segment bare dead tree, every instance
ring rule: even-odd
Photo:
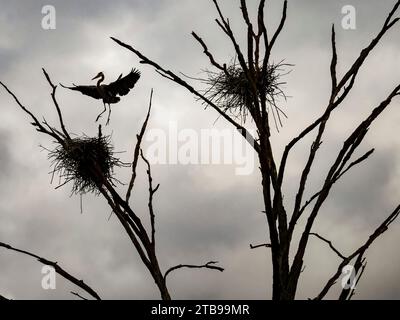
[[[56,145],[55,149],[49,151],[49,158],[53,160],[53,175],[58,172],[65,181],[57,187],[73,182],[73,192],[80,193],[93,192],[104,197],[123,227],[134,247],[156,284],[163,300],[170,300],[171,296],[166,284],[166,277],[171,271],[185,267],[190,268],[201,268],[217,270],[221,272],[225,269],[215,265],[214,261],[199,265],[180,265],[170,268],[163,274],[156,254],[155,219],[155,212],[153,204],[153,198],[160,185],[154,186],[150,163],[144,156],[140,146],[148,124],[152,105],[153,89],[151,92],[148,110],[140,131],[135,145],[131,167],[132,171],[130,181],[124,198],[116,191],[113,173],[113,167],[124,165],[121,161],[113,156],[113,149],[109,137],[103,135],[100,124],[97,138],[85,137],[72,138],[66,128],[60,107],[56,97],[57,86],[53,84],[47,72],[43,68],[43,73],[52,90],[51,98],[58,115],[60,130],[48,123],[45,118],[41,121],[30,111],[4,83],[0,81],[3,88],[12,96],[19,107],[31,118],[33,127],[39,132],[51,137]],[[149,194],[148,205],[148,212],[150,220],[150,231],[146,230],[141,220],[129,203],[137,174],[137,166],[140,156],[147,166],[148,190]],[[7,244],[0,242],[1,247],[37,258],[42,263],[53,266],[57,273],[87,292],[96,299],[100,299],[97,293],[82,281],[77,279],[63,269],[56,263],[26,251],[14,248]],[[70,292],[81,299],[86,299],[78,293]]]
[[[241,48],[227,18],[223,14],[217,0],[212,0],[218,14],[216,21],[218,26],[231,42],[238,62],[231,65],[217,61],[203,39],[194,32],[191,33],[203,50],[216,72],[209,73],[205,82],[210,85],[209,90],[204,93],[193,86],[173,72],[148,57],[132,46],[112,37],[115,42],[135,54],[143,64],[150,65],[162,76],[185,88],[198,99],[214,110],[229,123],[234,126],[252,147],[258,156],[262,180],[262,188],[266,219],[269,230],[270,243],[252,247],[266,247],[271,249],[271,255],[273,275],[273,290],[272,298],[276,300],[290,300],[295,298],[299,278],[303,268],[303,261],[310,235],[316,219],[333,186],[344,174],[367,159],[375,150],[366,151],[363,156],[354,159],[354,153],[360,146],[373,122],[388,108],[394,98],[400,95],[400,85],[396,86],[389,94],[353,131],[344,142],[329,170],[320,190],[309,199],[304,199],[308,179],[324,135],[326,126],[333,112],[339,108],[352,90],[358,74],[366,59],[382,39],[399,20],[395,15],[400,4],[397,0],[376,37],[362,50],[349,69],[341,76],[337,74],[338,55],[336,45],[335,29],[332,25],[331,37],[332,57],[330,66],[331,92],[327,105],[320,116],[308,125],[288,143],[279,162],[276,159],[270,132],[271,120],[280,116],[280,109],[275,98],[283,93],[278,89],[280,84],[276,66],[271,61],[271,53],[286,22],[288,7],[288,0],[283,1],[282,17],[278,26],[271,34],[267,30],[264,16],[265,0],[259,0],[257,20],[254,24],[249,17],[246,0],[240,0],[242,14],[247,34],[246,49]],[[295,198],[294,207],[290,215],[282,193],[288,159],[292,150],[307,137],[316,132],[308,153],[308,158],[300,175],[300,179]],[[329,281],[317,298],[322,299],[339,277],[342,267],[354,260],[357,272],[365,268],[364,255],[369,246],[382,234],[398,215],[397,208],[389,217],[370,237],[366,243],[349,256],[345,256],[334,250],[343,260],[335,274]],[[239,109],[241,118],[245,123],[245,116],[249,114],[257,129],[257,137],[252,136],[230,111]],[[301,231],[301,237],[291,264],[289,254],[294,231]],[[296,222],[307,213],[308,215],[304,229],[300,230]],[[352,293],[344,290],[340,298],[350,298]],[[321,236],[316,236],[333,247],[332,243]]]

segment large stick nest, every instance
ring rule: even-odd
[[[226,67],[226,71],[222,71],[216,72],[207,70],[207,79],[201,79],[208,87],[205,93],[208,98],[215,103],[225,112],[229,113],[245,122],[247,116],[254,104],[254,84],[257,89],[257,96],[256,98],[259,102],[262,94],[264,96],[269,110],[273,115],[274,119],[281,124],[281,115],[286,116],[284,112],[277,105],[279,99],[282,98],[286,100],[286,96],[282,89],[285,82],[281,81],[282,76],[288,74],[284,72],[284,68],[291,65],[281,62],[274,64],[269,64],[264,74],[261,70],[255,70],[255,84],[251,83],[241,66],[234,61],[231,65]]]
[[[98,194],[99,188],[106,180],[112,183],[114,168],[122,165],[119,159],[114,156],[113,147],[110,140],[110,136],[102,136],[100,133],[98,137],[89,137],[85,136],[71,139],[65,139],[63,144],[57,144],[57,147],[49,152],[49,157],[52,161],[53,171],[53,177],[57,172],[63,181],[58,187],[66,184],[69,182],[73,182],[72,193],[78,194],[84,194],[90,192]]]

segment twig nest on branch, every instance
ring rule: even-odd
[[[113,171],[115,166],[121,166],[119,159],[114,157],[113,147],[110,141],[110,136],[102,136],[100,133],[98,137],[89,137],[85,136],[72,139],[65,139],[63,144],[58,144],[56,148],[49,153],[49,157],[52,161],[53,171],[53,175],[58,172],[60,179],[64,180],[57,188],[70,182],[73,183],[72,193],[78,193],[82,194],[90,192],[98,193],[101,185],[106,181],[113,182]]]
[[[206,96],[220,107],[224,112],[228,112],[233,116],[241,118],[244,122],[248,114],[255,105],[255,100],[260,101],[261,97],[265,98],[269,111],[277,113],[279,120],[280,114],[285,116],[283,112],[277,105],[278,98],[287,98],[281,87],[286,83],[281,81],[281,77],[288,72],[284,73],[284,67],[291,65],[282,62],[275,64],[269,64],[265,71],[254,68],[254,72],[250,75],[251,81],[239,64],[234,63],[226,67],[226,70],[215,72],[207,70],[207,79],[202,80],[208,87],[205,93]]]

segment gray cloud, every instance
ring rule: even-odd
[[[9,150],[9,146],[7,142],[8,138],[8,134],[4,132],[0,132],[0,178],[1,176],[0,182],[4,180],[7,176],[7,174],[11,166],[12,162],[11,156]]]

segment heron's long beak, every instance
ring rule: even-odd
[[[100,78],[100,76],[102,75],[98,74],[93,78],[90,80],[96,80],[94,79]]]

